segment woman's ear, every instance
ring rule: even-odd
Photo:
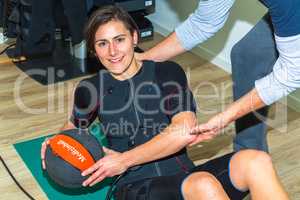
[[[138,42],[138,35],[137,31],[134,31],[133,36],[133,41],[135,48],[137,46]]]

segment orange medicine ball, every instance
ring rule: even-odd
[[[87,169],[95,163],[95,162],[105,155],[100,144],[97,139],[86,130],[77,129],[73,129],[62,132],[56,135],[50,139],[50,144],[46,151],[45,161],[46,163],[46,170],[50,178],[56,183],[64,187],[69,188],[77,188],[82,187],[82,182],[88,178],[81,176],[81,172]]]

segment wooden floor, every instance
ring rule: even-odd
[[[52,85],[49,87],[43,86],[28,78],[17,68],[12,64],[8,62],[4,62],[6,56],[0,56],[0,154],[6,161],[13,173],[29,193],[37,199],[47,199],[45,195],[41,190],[30,173],[16,153],[12,144],[49,134],[58,131],[67,119],[68,107],[70,97],[74,86],[80,79],[71,80],[63,83]],[[288,108],[283,103],[277,103],[272,107],[269,120],[270,126],[268,135],[270,150],[273,160],[283,184],[287,190],[292,200],[300,200],[300,114]],[[186,53],[173,59],[183,66],[189,78],[191,87],[196,95],[199,110],[198,115],[199,122],[204,122],[215,113],[224,109],[232,100],[231,84],[231,79],[230,75],[206,61],[191,53]],[[211,141],[197,145],[189,149],[189,155],[197,164],[201,163],[211,158],[225,153],[231,151],[232,147],[232,140],[234,133],[234,127],[230,126],[224,134]],[[19,190],[0,163],[0,200],[6,200],[8,199],[19,200],[27,199],[25,195]],[[162,37],[156,34],[154,41],[145,42],[140,46],[145,49],[162,39]],[[34,155],[36,159],[40,159],[39,155]],[[3,44],[0,49],[4,48]]]

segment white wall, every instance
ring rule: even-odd
[[[237,0],[231,11],[231,14],[223,29],[220,31],[213,37],[204,43],[192,50],[197,54],[229,72],[231,72],[230,55],[230,51],[233,45],[248,32],[259,19],[263,16],[266,11],[264,7],[256,0]],[[156,31],[164,35],[168,35],[178,25],[197,7],[198,0],[156,0],[156,12],[148,17],[153,22],[155,30]]]

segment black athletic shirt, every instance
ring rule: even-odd
[[[80,121],[83,121],[82,125],[90,125],[98,116],[101,122],[100,110],[104,107],[109,107],[109,105],[103,106],[101,100],[103,96],[112,94],[113,93],[118,93],[119,97],[115,99],[122,107],[126,98],[128,99],[128,85],[137,83],[137,80],[142,80],[147,76],[147,72],[146,68],[151,65],[155,65],[155,77],[153,81],[153,84],[157,85],[160,91],[155,93],[155,95],[150,97],[149,101],[153,100],[150,98],[160,98],[163,105],[160,109],[171,119],[175,115],[181,112],[188,111],[196,112],[196,105],[191,92],[189,88],[185,73],[179,65],[173,62],[169,62],[155,63],[151,61],[145,61],[139,72],[130,79],[122,81],[110,77],[108,82],[104,77],[111,76],[106,70],[102,70],[95,76],[85,79],[80,82],[75,90],[74,97],[74,105],[71,120],[75,126],[80,127]],[[139,86],[139,85],[135,85],[135,92]]]

